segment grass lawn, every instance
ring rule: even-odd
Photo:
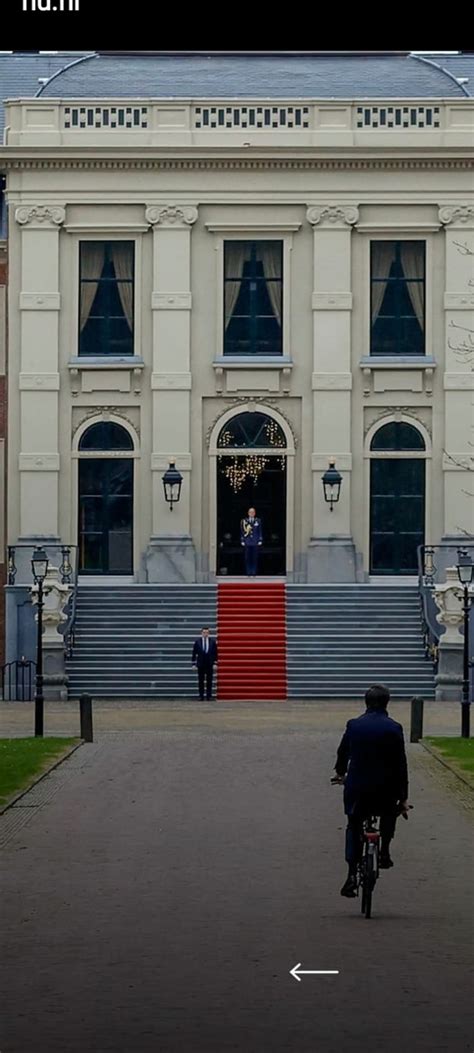
[[[32,781],[50,766],[52,762],[60,758],[71,746],[79,741],[77,738],[41,738],[30,738],[0,739],[0,806],[6,803],[9,798],[27,788]]]
[[[437,750],[443,758],[462,773],[467,774],[474,777],[474,738],[467,739],[454,737],[428,737],[426,740],[430,746]]]

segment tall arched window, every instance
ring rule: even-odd
[[[133,440],[126,428],[114,422],[101,421],[91,425],[82,435],[79,442],[79,519],[78,529],[79,547],[79,566],[81,574],[108,575],[130,575],[133,571],[133,481],[134,475]]]
[[[417,549],[424,541],[425,513],[425,442],[421,432],[414,426],[405,422],[394,421],[382,425],[374,434],[370,446],[370,573],[378,575],[414,575],[417,571]]]

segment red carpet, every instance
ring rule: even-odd
[[[265,582],[254,579],[248,582],[218,583],[218,635],[219,657],[217,669],[217,699],[222,700],[282,700],[287,698],[286,642],[286,588],[284,583]]]

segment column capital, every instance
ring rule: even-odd
[[[145,212],[146,220],[151,226],[159,225],[164,228],[171,228],[191,226],[195,223],[198,217],[198,210],[195,206],[183,205],[178,205],[172,203],[165,205],[152,205],[147,207]]]
[[[323,227],[336,228],[352,227],[358,221],[359,215],[359,209],[355,206],[349,206],[332,203],[324,205],[312,205],[307,208],[306,217],[308,222],[314,227],[318,225]]]
[[[452,206],[444,206],[439,208],[439,218],[441,223],[446,226],[451,225],[460,228],[474,228],[474,206],[470,206],[466,204],[460,204]]]
[[[15,220],[21,226],[28,225],[33,228],[52,228],[60,226],[64,223],[66,214],[63,206],[37,204],[18,207],[15,212]]]

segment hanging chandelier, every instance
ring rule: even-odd
[[[268,457],[258,454],[250,454],[244,457],[234,456],[228,463],[221,466],[221,470],[223,474],[228,480],[235,494],[239,492],[243,487],[248,478],[253,479],[254,485],[257,485],[259,477],[268,465]]]

